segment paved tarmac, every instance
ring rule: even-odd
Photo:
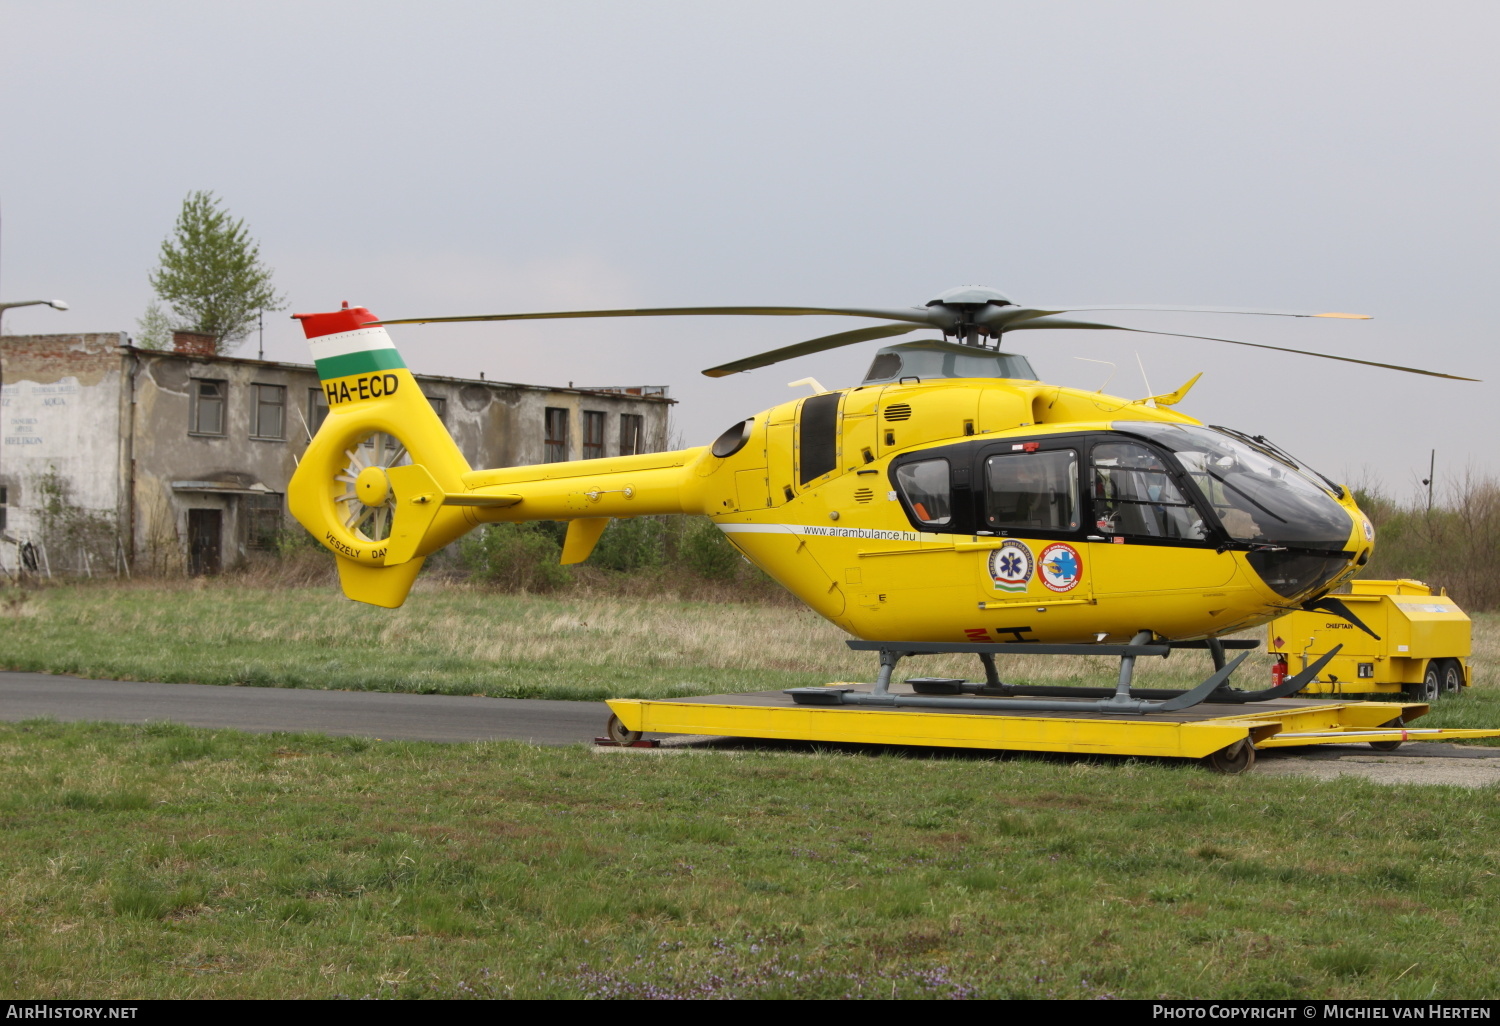
[[[445,742],[518,740],[545,745],[587,744],[602,733],[610,710],[602,703],[546,700],[131,682],[31,673],[0,672],[0,722],[49,717],[62,721],[100,721],[122,723],[173,722],[191,726],[260,732],[305,731],[335,735]],[[1336,745],[1261,751],[1253,774],[1310,776],[1323,779],[1352,775],[1380,783],[1428,783],[1480,787],[1500,785],[1500,749],[1415,742],[1391,753],[1376,753],[1364,745]],[[595,749],[603,753],[684,752],[708,744],[716,748],[759,747],[804,750],[806,743],[680,737],[671,739],[668,749]]]
[[[602,733],[610,711],[603,703],[546,700],[134,682],[86,679],[48,674],[0,672],[0,720],[11,721],[48,717],[63,721],[81,720],[132,723],[168,721],[197,727],[224,728],[257,732],[302,731],[381,738],[452,742],[507,739],[550,745],[586,743]]]

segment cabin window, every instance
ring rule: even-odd
[[[265,440],[283,440],[285,436],[286,391],[285,386],[261,384],[256,384],[252,387],[255,405],[253,410],[252,437]]]
[[[950,465],[946,459],[933,459],[901,465],[896,471],[896,481],[916,519],[925,525],[938,526],[950,523],[952,516]]]
[[[1204,524],[1196,509],[1181,492],[1160,456],[1143,445],[1123,442],[1095,443],[1092,452],[1092,483],[1096,528],[1102,534],[1171,539],[1201,540],[1205,535]]]
[[[864,379],[867,382],[890,380],[896,378],[902,368],[901,357],[895,353],[880,353],[874,359]]]
[[[544,463],[564,462],[568,460],[568,433],[569,411],[564,408],[545,408]]]
[[[596,411],[583,411],[582,418],[583,437],[582,442],[582,458],[587,459],[602,458],[605,454],[605,413]]]
[[[620,455],[632,455],[645,453],[644,442],[643,415],[621,414],[620,419]]]
[[[991,530],[1038,531],[1076,531],[1079,525],[1077,452],[1070,450],[1019,452],[990,457],[986,462],[986,523]]]
[[[837,442],[838,410],[843,392],[834,392],[810,397],[803,402],[799,422],[799,450],[800,482],[804,485],[834,470],[837,464]]]
[[[221,381],[195,379],[193,383],[190,428],[191,434],[222,436],[225,432],[225,402],[227,382]]]

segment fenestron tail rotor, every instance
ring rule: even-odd
[[[335,498],[343,526],[359,539],[370,543],[389,540],[396,507],[396,498],[387,472],[394,467],[410,464],[410,459],[405,445],[394,436],[383,432],[373,432],[345,451],[346,464],[336,476],[336,480],[346,485],[348,490]]]
[[[376,323],[383,325],[594,318],[680,316],[851,316],[896,323],[827,335],[715,366],[701,372],[714,378],[768,366],[789,359],[929,327],[961,343],[982,348],[998,349],[1002,335],[1017,330],[1057,329],[1117,330],[1227,343],[1456,380],[1477,381],[1467,377],[1394,364],[1217,337],[1141,329],[1066,318],[1058,315],[1094,311],[1159,312],[1369,320],[1369,315],[1338,312],[1309,312],[1211,307],[1116,305],[1021,306],[996,290],[981,286],[964,286],[944,292],[921,307],[880,308],[787,306],[718,306],[559,311],[393,319]]]

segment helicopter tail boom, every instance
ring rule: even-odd
[[[367,308],[346,306],[337,312],[298,315],[310,344],[329,411],[303,456],[288,488],[291,514],[336,556],[343,591],[350,599],[392,608],[403,604],[425,557],[483,523],[545,520],[569,521],[562,562],[575,563],[588,558],[610,518],[703,511],[696,467],[704,448],[473,472],[383,328]]]

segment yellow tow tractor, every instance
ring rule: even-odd
[[[1267,627],[1268,648],[1276,660],[1273,680],[1304,669],[1340,645],[1339,650],[1301,691],[1303,695],[1359,695],[1404,693],[1413,701],[1430,703],[1470,686],[1471,620],[1442,588],[1435,591],[1421,580],[1352,580],[1349,593],[1337,595],[1356,622],[1319,611],[1295,610],[1273,621]]]

